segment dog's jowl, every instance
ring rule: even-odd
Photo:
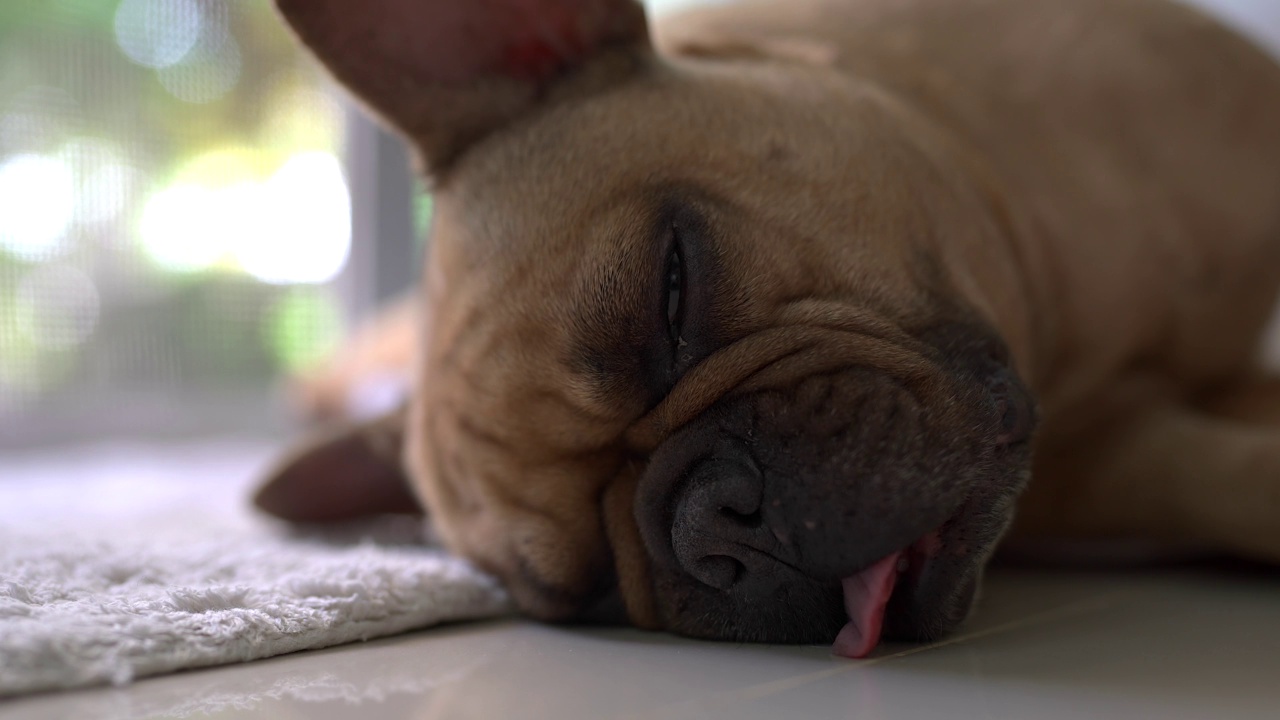
[[[633,0],[277,0],[284,18],[331,72],[412,145],[436,198],[431,251],[414,311],[399,310],[359,342],[397,350],[365,354],[413,379],[407,406],[392,416],[314,444],[284,462],[259,503],[286,518],[313,520],[422,507],[446,545],[502,578],[525,613],[549,621],[605,616],[700,638],[835,644],[838,654],[864,656],[884,637],[933,640],[965,620],[996,544],[1045,539],[1135,538],[1186,543],[1280,563],[1280,380],[1257,361],[1280,281],[1280,67],[1250,43],[1186,7],[1162,0],[797,0],[725,4],[651,24]],[[340,358],[317,388],[339,396],[362,381],[361,365]]]

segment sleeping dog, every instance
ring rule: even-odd
[[[524,613],[550,621],[619,616],[640,627],[732,641],[834,643],[839,655],[865,656],[881,638],[935,639],[964,621],[998,541],[1131,538],[1192,544],[1280,562],[1280,377],[1259,364],[1259,350],[1280,283],[1280,68],[1257,48],[1199,13],[1165,0],[786,0],[722,6],[675,17],[652,31],[635,0],[276,0],[285,19],[327,68],[412,145],[435,196],[433,240],[421,291],[308,386],[314,406],[330,409],[371,372],[411,374],[406,407],[306,446],[285,460],[257,497],[264,510],[301,522],[424,509],[444,544],[502,578]]]

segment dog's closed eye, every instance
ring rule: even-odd
[[[687,290],[686,284],[687,280],[684,263],[680,228],[674,224],[671,229],[671,248],[668,254],[666,275],[667,279],[667,315],[669,334],[678,356],[679,352],[686,343],[683,338],[683,328]]]
[[[666,337],[662,339],[669,352],[670,362],[665,371],[668,388],[714,349],[711,344],[715,341],[713,305],[717,291],[714,243],[708,218],[696,204],[680,200],[669,200],[661,214],[665,219],[662,233],[661,306],[664,310]]]

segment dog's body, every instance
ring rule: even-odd
[[[703,637],[828,641],[839,627],[845,654],[865,654],[886,627],[898,636],[933,637],[965,616],[983,565],[1018,507],[1016,538],[1138,538],[1189,542],[1280,562],[1280,379],[1260,370],[1260,344],[1280,286],[1280,69],[1259,51],[1199,14],[1159,0],[797,0],[707,9],[672,19],[654,39],[662,60],[649,55],[629,2],[574,0],[578,33],[550,75],[482,66],[480,91],[465,91],[453,68],[397,85],[366,76],[380,61],[352,61],[323,14],[285,6],[285,14],[330,67],[413,139],[438,184],[435,242],[425,291],[426,352],[383,355],[418,375],[403,452],[416,490],[449,544],[504,577],[526,611],[545,618],[576,617],[616,582],[632,622]],[[298,497],[304,463],[285,466],[264,506],[299,518]],[[443,119],[393,98],[423,89]],[[344,364],[337,387],[358,384],[359,365]],[[390,508],[341,497],[351,511]],[[383,337],[410,333],[408,316]],[[894,592],[893,564],[906,568]]]

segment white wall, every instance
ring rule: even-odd
[[[1243,32],[1250,35],[1267,46],[1280,59],[1280,0],[1183,0],[1188,4],[1200,7],[1211,12]]]
[[[1261,41],[1280,58],[1280,0],[1182,0],[1208,10],[1239,29]],[[733,0],[643,0],[655,15],[698,5],[728,2]],[[853,3],[859,0],[846,0]],[[787,0],[776,0],[783,3]]]
[[[652,15],[661,15],[675,10],[679,10],[700,5],[707,5],[727,2],[728,0],[641,0],[650,10]]]

